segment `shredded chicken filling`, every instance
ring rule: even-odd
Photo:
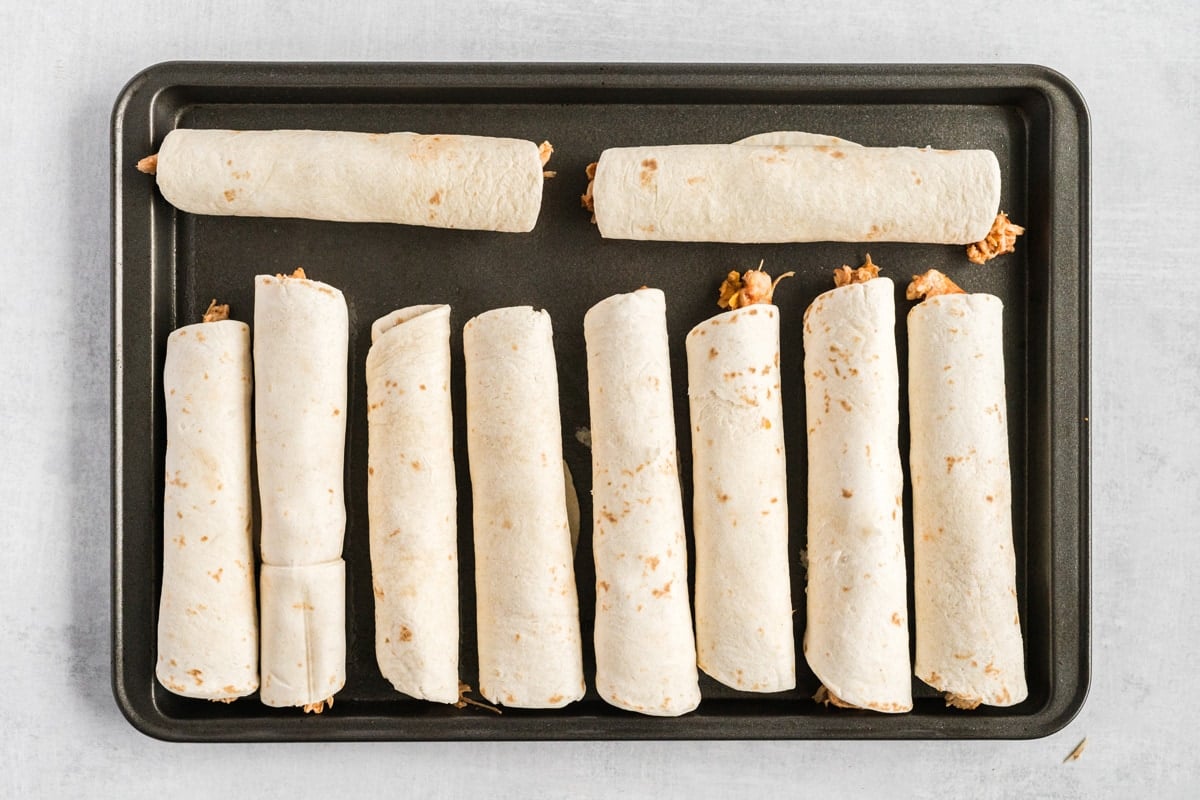
[[[991,229],[984,240],[967,246],[967,259],[976,264],[983,264],[1000,255],[1014,252],[1017,237],[1024,233],[1024,228],[1011,222],[1006,214],[1001,211],[994,221]]]
[[[769,275],[762,270],[763,262],[760,262],[759,268],[750,270],[740,274],[736,271],[730,271],[719,289],[718,307],[725,309],[736,309],[755,304],[773,304],[773,294],[779,282],[785,278],[794,276],[795,272],[791,271],[782,274],[773,281]]]
[[[866,253],[865,263],[857,269],[845,265],[834,270],[834,280],[836,288],[858,283],[865,283],[879,276],[879,267],[871,261],[870,255]]]
[[[965,292],[945,275],[937,270],[929,270],[920,276],[914,276],[906,291],[907,300],[917,300],[941,295],[956,294],[965,294]]]

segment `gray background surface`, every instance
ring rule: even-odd
[[[1124,2],[1018,3],[788,4],[758,0],[733,3],[363,2],[356,6],[253,0],[181,7],[118,1],[96,4],[0,5],[0,387],[0,508],[3,512],[0,594],[0,669],[9,691],[0,708],[0,796],[254,796],[403,795],[425,796],[858,796],[1189,796],[1200,783],[1197,726],[1188,700],[1200,674],[1200,599],[1191,574],[1200,556],[1200,344],[1200,288],[1192,249],[1200,195],[1195,189],[1200,61],[1192,39],[1200,29],[1200,6],[1186,0],[1147,7]],[[867,61],[1034,62],[1057,68],[1077,83],[1091,109],[1093,168],[1093,678],[1090,698],[1077,719],[1061,734],[1030,742],[848,742],[360,744],[179,746],[152,741],[127,726],[109,692],[110,377],[109,112],[121,85],[142,67],[167,59],[342,60]],[[1060,763],[1085,735],[1090,746],[1078,762]]]

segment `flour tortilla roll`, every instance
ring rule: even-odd
[[[451,704],[459,700],[458,673],[459,632],[457,514],[450,391],[449,305],[422,305],[397,310],[372,324],[372,345],[366,360],[369,443],[368,494],[371,565],[375,601],[376,655],[381,672],[397,690],[416,698]]]
[[[320,713],[326,706],[332,707],[334,695],[344,687],[346,652],[345,625],[345,566],[341,558],[324,564],[282,567],[263,564],[261,569],[262,623],[262,685],[260,694],[263,704],[274,707],[303,707],[306,712]]]
[[[916,634],[916,676],[944,693],[951,704],[968,709],[978,705],[1011,706],[1027,698],[1022,639],[1016,593],[1002,331],[1002,302],[988,294],[966,294],[933,270],[910,289],[910,300],[929,290],[929,296],[908,314],[911,447],[910,460],[913,488]]]
[[[254,318],[254,363],[257,391],[255,409],[259,489],[262,515],[261,548],[263,562],[272,565],[308,565],[329,562],[341,556],[345,524],[343,485],[347,384],[348,316],[343,293],[323,283],[306,279],[302,269],[290,276],[257,275]]]
[[[557,374],[549,314],[526,307],[494,309],[469,321],[464,328],[468,446],[473,505],[480,693],[492,703],[524,708],[558,708],[581,698],[585,691],[578,606],[565,493]]]
[[[700,668],[720,682],[743,691],[772,692],[795,688],[795,649],[789,565],[786,470],[779,365],[779,311],[766,296],[763,301],[725,311],[692,328],[686,339],[693,461],[697,647]]]
[[[804,333],[808,458],[807,624],[804,641],[805,658],[824,687],[817,699],[827,698],[835,704],[892,713],[908,711],[912,708],[902,502],[903,478],[898,445],[899,388],[895,339],[894,287],[891,280],[879,276],[868,258],[867,265],[856,272],[844,267],[836,288],[817,297],[805,313]]]
[[[252,693],[258,686],[258,633],[251,534],[250,438],[251,365],[249,327],[244,323],[226,319],[228,307],[212,305],[204,323],[181,327],[168,337],[163,378],[167,434],[165,462],[163,580],[158,622],[157,679],[170,691],[188,697],[227,701]]]
[[[826,241],[862,242],[883,241],[968,244],[985,238],[997,214],[1001,185],[998,161],[992,152],[981,150],[950,151],[905,147],[877,148],[852,145],[773,144],[675,145],[605,149],[594,169],[594,178],[585,199],[604,238],[641,240],[764,243]]]
[[[677,716],[695,709],[700,702],[695,643],[688,593],[686,540],[679,478],[664,294],[655,288],[609,297],[588,310],[584,320],[587,359],[593,470],[593,543],[596,577],[595,645],[597,690],[605,701],[620,708],[656,716]]]
[[[551,146],[518,139],[471,136],[300,130],[248,131],[176,129],[167,134],[158,153],[139,162],[139,169],[155,173],[162,195],[178,209],[195,214],[286,217],[353,222],[387,222],[436,227],[518,232],[532,231],[539,213],[545,160],[549,158]]]

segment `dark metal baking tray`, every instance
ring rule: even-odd
[[[1070,82],[1049,68],[1021,65],[525,65],[165,63],[136,75],[120,94],[112,118],[114,297],[113,438],[113,687],[118,704],[133,725],[153,737],[185,741],[506,739],[1017,738],[1044,736],[1065,726],[1083,703],[1089,682],[1089,435],[1088,430],[1089,122],[1084,102]],[[491,712],[418,703],[393,691],[375,668],[366,507],[365,358],[371,321],[402,304],[444,302],[453,305],[453,380],[459,481],[463,680],[476,685],[471,507],[464,432],[461,325],[490,307],[531,303],[552,313],[560,374],[564,451],[580,491],[584,527],[576,560],[588,679],[593,671],[589,453],[573,434],[588,422],[582,317],[602,297],[648,284],[666,291],[682,474],[690,476],[683,339],[690,326],[714,313],[716,286],[726,270],[765,263],[770,271],[798,270],[776,296],[783,318],[782,343],[797,644],[804,627],[805,463],[801,315],[812,298],[829,287],[832,267],[857,263],[867,251],[896,280],[901,376],[906,361],[903,284],[915,272],[939,268],[969,290],[989,291],[1003,298],[1019,602],[1026,640],[1029,699],[1015,708],[959,711],[914,679],[914,711],[897,716],[824,708],[810,699],[818,683],[799,657],[797,690],[768,696],[737,692],[702,677],[703,702],[695,713],[675,719],[647,718],[608,707],[595,693],[562,710]],[[346,532],[348,661],[346,685],[332,711],[319,716],[266,708],[254,696],[228,705],[182,699],[154,681],[165,434],[160,376],[168,331],[197,320],[212,297],[231,303],[234,319],[252,320],[252,275],[293,269],[343,288],[351,310]],[[1028,228],[1015,253],[980,267],[968,264],[961,247],[895,244],[744,245],[603,241],[579,204],[586,165],[608,146],[726,141],[780,128],[830,133],[865,144],[992,149],[1002,165],[1004,209]],[[173,210],[134,166],[174,127],[301,128],[479,134],[552,141],[555,152],[536,230],[526,235],[294,220],[193,216]]]

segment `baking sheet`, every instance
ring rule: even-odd
[[[380,739],[1021,738],[1047,735],[1067,724],[1087,695],[1089,658],[1088,529],[1088,116],[1082,99],[1067,79],[1043,67],[1015,65],[522,65],[166,63],[135,76],[116,100],[113,117],[114,376],[113,678],[116,701],[136,728],[158,738],[195,741]],[[765,695],[736,692],[702,676],[703,703],[695,713],[675,719],[646,718],[611,708],[591,689],[584,701],[556,711],[454,709],[413,701],[393,691],[376,668],[367,534],[365,360],[372,320],[414,302],[452,305],[452,381],[459,488],[462,679],[477,687],[469,473],[466,460],[461,328],[468,318],[493,307],[527,304],[548,309],[554,322],[565,455],[576,481],[584,524],[576,560],[587,681],[593,677],[590,453],[574,434],[588,425],[582,314],[603,297],[649,284],[666,291],[682,475],[691,476],[683,337],[692,325],[716,313],[716,289],[726,271],[764,264],[769,272],[797,270],[775,296],[782,315],[781,363],[788,459],[793,591],[797,646],[803,635],[806,458],[800,317],[810,300],[831,286],[832,267],[858,264],[867,252],[897,284],[897,330],[902,383],[906,364],[903,288],[909,276],[936,267],[969,291],[989,291],[1003,299],[1018,590],[1026,647],[1030,699],[1010,709],[954,710],[914,678],[914,710],[906,716],[823,708],[810,699],[819,684],[799,655],[796,691]],[[294,270],[343,289],[350,309],[350,413],[347,432],[347,683],[332,712],[314,716],[267,708],[254,697],[226,705],[184,699],[168,693],[154,679],[156,615],[161,575],[162,466],[165,448],[161,371],[168,332],[198,319],[213,296],[230,303],[233,319],[252,321],[252,276]],[[603,241],[579,204],[586,165],[608,147],[645,144],[727,142],[770,129],[829,133],[866,145],[993,149],[1000,162],[1004,186],[1001,207],[1028,230],[1014,253],[980,267],[967,263],[961,247],[880,243],[752,245]],[[301,128],[477,134],[551,141],[556,148],[536,230],[525,235],[279,219],[193,216],[173,210],[134,165],[174,127],[266,129]],[[901,453],[907,452],[907,409],[901,392]],[[906,540],[911,564],[911,495],[906,487]],[[690,480],[684,480],[684,503],[690,529]]]

